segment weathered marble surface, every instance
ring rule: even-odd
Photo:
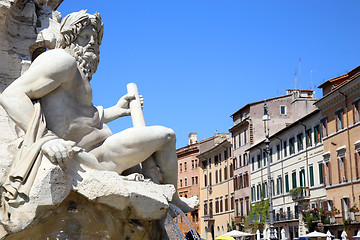
[[[19,142],[18,137],[28,133],[34,100],[40,98],[48,129],[57,137],[42,144],[40,153],[39,168],[26,167],[37,175],[25,202],[16,202],[3,197],[10,191],[3,187],[0,221],[0,238],[11,239],[53,239],[58,234],[71,234],[82,239],[121,239],[154,239],[167,238],[162,232],[159,220],[165,217],[170,200],[188,212],[198,204],[198,199],[180,200],[175,190],[177,178],[175,146],[175,136],[172,130],[162,127],[144,127],[128,129],[123,133],[112,135],[104,124],[119,117],[130,115],[129,104],[134,96],[127,94],[113,107],[108,109],[96,108],[91,103],[91,89],[88,82],[96,70],[102,35],[101,15],[96,14],[88,21],[84,12],[79,12],[65,19],[60,27],[61,15],[53,10],[63,1],[28,0],[24,1],[0,0],[0,83],[1,103],[18,126],[0,109],[0,126],[2,130],[0,137],[0,181],[4,184],[4,179],[14,159]],[[143,173],[159,185],[149,181],[133,181],[132,177],[139,178],[138,174],[125,177],[120,174],[147,159]],[[66,38],[63,45],[59,44],[63,34],[67,34],[77,23],[87,25],[80,28],[79,37],[71,40],[75,47],[72,53]],[[97,124],[92,135],[79,131],[85,125],[84,117],[91,122]],[[91,142],[104,136],[106,140],[99,145],[93,145],[79,141],[86,138]],[[79,45],[91,58],[82,58],[81,54],[73,54]],[[32,82],[36,82],[35,86],[46,86],[41,89],[23,87]],[[75,121],[69,123],[65,118],[59,121],[62,114]],[[56,81],[59,87],[55,89],[51,88],[52,81]],[[76,99],[70,103],[68,98],[63,97],[68,94]],[[68,134],[59,130],[66,129],[74,129]],[[89,155],[81,160],[75,158],[84,154]],[[59,48],[39,55],[47,49],[52,49]],[[83,82],[85,86],[79,86],[78,82]],[[67,239],[65,235],[58,239]],[[48,97],[51,93],[54,98]],[[30,64],[38,56],[37,60]]]

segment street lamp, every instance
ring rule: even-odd
[[[266,153],[267,163],[268,183],[268,190],[269,210],[269,214],[270,234],[270,240],[275,240],[276,238],[274,234],[274,221],[273,210],[272,193],[273,195],[271,180],[270,162],[269,159],[270,148],[269,133],[269,126],[270,116],[268,112],[268,107],[266,101],[264,104],[264,115],[262,119],[264,123],[265,140],[266,150],[265,148]]]

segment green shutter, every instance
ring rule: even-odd
[[[297,187],[296,176],[296,172],[295,170],[292,174],[292,187],[293,189]]]
[[[285,176],[285,188],[286,192],[289,192],[289,177],[287,173]]]
[[[323,164],[321,163],[318,164],[319,168],[319,180],[320,184],[323,184]]]
[[[314,186],[314,177],[313,166],[311,166],[309,167],[310,177],[310,186]]]

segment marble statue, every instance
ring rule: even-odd
[[[5,89],[0,96],[0,104],[17,126],[25,132],[24,140],[19,144],[19,151],[3,185],[3,197],[8,204],[15,206],[20,205],[29,200],[29,193],[35,180],[41,162],[48,161],[61,167],[66,173],[71,167],[73,161],[80,161],[90,169],[101,172],[110,171],[123,176],[126,171],[134,173],[123,179],[132,179],[141,180],[142,174],[156,183],[177,185],[177,161],[175,139],[175,134],[171,129],[160,126],[147,126],[140,124],[113,135],[106,123],[118,118],[135,114],[142,106],[142,98],[135,92],[122,96],[115,106],[105,109],[100,106],[95,107],[92,102],[92,92],[90,81],[97,68],[99,61],[99,48],[101,44],[104,29],[100,14],[96,13],[92,15],[83,10],[68,15],[61,22],[55,49],[49,50],[41,54],[33,61],[28,70]],[[185,212],[193,210],[199,203],[197,198],[183,199],[175,193],[172,197],[172,202]],[[130,107],[136,102],[138,107],[137,111]],[[140,163],[143,170],[137,170]]]

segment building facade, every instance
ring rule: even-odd
[[[180,197],[184,197],[189,198],[196,196],[200,199],[200,181],[199,183],[200,174],[199,161],[197,157],[199,153],[199,144],[197,141],[197,133],[189,133],[189,143],[187,146],[177,149],[176,151],[178,159],[178,193]],[[201,209],[200,205],[199,208],[194,211],[190,213],[186,213],[186,215],[195,229],[199,234],[200,230],[200,221],[199,214]],[[185,220],[180,217],[177,218],[177,223],[181,231],[185,234],[191,230]]]
[[[360,93],[360,66],[345,74],[329,80],[318,87],[323,89],[323,97],[314,104],[321,110],[321,115],[324,149],[323,159],[324,183],[326,187],[328,207],[333,213],[332,221],[327,226],[335,237],[340,238],[341,233],[345,226],[349,238],[355,235],[356,230],[360,229],[360,215],[357,208],[360,204],[360,117],[359,113]]]
[[[323,146],[320,129],[320,111],[316,110],[269,137],[270,143],[270,152],[269,159],[266,158],[265,146],[264,142],[254,145],[249,149],[249,153],[251,160],[251,200],[254,205],[262,199],[268,200],[268,189],[269,185],[268,180],[267,161],[270,160],[271,178],[271,184],[273,200],[274,218],[274,225],[278,233],[284,228],[287,239],[295,239],[302,235],[306,234],[307,229],[301,215],[301,210],[318,208],[322,208],[323,203],[326,203],[326,191],[323,182],[322,172],[323,156]]]
[[[232,115],[233,123],[233,127],[229,130],[232,134],[233,150],[234,179],[235,199],[235,219],[241,229],[243,217],[248,215],[250,207],[251,198],[250,177],[251,169],[249,164],[250,160],[247,150],[253,145],[263,140],[265,136],[262,118],[264,114],[264,104],[267,103],[269,114],[271,115],[270,126],[270,135],[283,128],[305,115],[311,112],[315,109],[314,103],[316,99],[313,98],[313,91],[309,90],[288,90],[286,95],[247,104]]]
[[[234,219],[234,193],[232,177],[233,177],[233,169],[231,157],[231,141],[230,134],[221,133],[214,136],[199,143],[200,152],[198,156],[200,163],[201,172],[200,185],[200,204],[202,209],[200,222],[201,230],[201,237],[208,240],[212,240],[221,235],[227,232]]]

